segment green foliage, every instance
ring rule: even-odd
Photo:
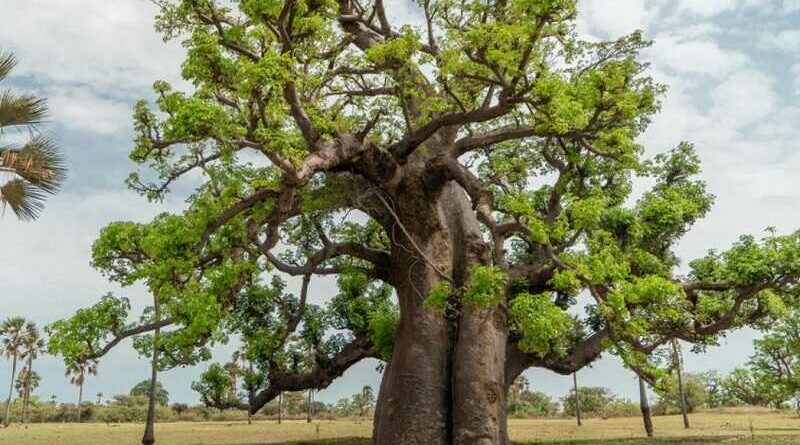
[[[194,391],[198,393],[203,404],[209,407],[223,408],[239,402],[239,396],[236,392],[235,381],[227,371],[221,365],[214,363],[209,366],[201,375],[199,381],[192,382],[191,386]]]
[[[428,295],[425,301],[426,307],[442,313],[447,309],[450,297],[453,293],[452,286],[447,281],[442,281],[435,286]]]
[[[135,385],[131,390],[129,394],[132,396],[149,396],[151,385],[150,380],[145,380]],[[161,382],[156,382],[155,400],[159,405],[166,406],[169,402],[169,393],[163,386]]]
[[[473,305],[479,308],[488,309],[497,306],[501,302],[504,295],[507,282],[507,275],[499,269],[487,266],[476,266],[471,270],[469,283],[463,298],[465,304],[469,305]]]
[[[394,346],[394,341],[399,321],[399,312],[395,311],[387,311],[385,312],[376,312],[372,314],[369,320],[369,338],[379,358],[386,362],[390,360]]]
[[[588,417],[606,417],[606,414],[612,407],[616,409],[615,405],[620,403],[618,399],[608,388],[596,387],[580,387],[578,390],[578,396],[580,403],[581,414]],[[576,406],[575,391],[573,390],[566,397],[562,398],[563,410],[565,415],[576,416]]]
[[[518,345],[522,351],[542,356],[552,353],[556,356],[563,355],[568,347],[568,334],[575,327],[575,322],[570,315],[554,304],[549,294],[532,295],[528,294],[520,294],[513,300],[509,309],[515,328],[522,334]]]
[[[103,349],[104,345],[115,333],[124,329],[130,308],[130,302],[125,298],[118,298],[108,293],[100,301],[88,308],[79,309],[72,317],[54,322],[45,329],[49,336],[48,349],[49,354],[62,356],[66,362],[76,361],[81,362],[87,357],[98,353]]]
[[[530,391],[528,380],[521,374],[509,388],[507,399],[508,412],[511,417],[518,418],[529,418],[553,416],[558,412],[559,406],[550,396],[540,392]]]
[[[708,384],[702,375],[685,374],[683,377],[684,399],[686,403],[687,412],[692,413],[705,406],[707,402],[708,393],[707,392]],[[662,384],[661,391],[659,391],[659,398],[654,411],[657,414],[677,414],[681,412],[679,394],[679,389],[677,380],[674,376]]]

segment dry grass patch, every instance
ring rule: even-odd
[[[654,417],[657,441],[642,440],[643,430],[640,418],[587,419],[582,427],[577,427],[573,419],[557,419],[509,420],[511,438],[519,444],[622,445],[709,445],[716,444],[745,445],[800,445],[800,418],[790,412],[783,412],[738,410],[733,412],[711,412],[691,415],[692,429],[684,430],[679,416]],[[304,421],[287,421],[280,425],[270,421],[256,422],[252,425],[242,422],[159,423],[155,426],[159,445],[262,445],[283,443],[325,445],[369,445],[372,426],[370,421],[343,421],[320,421],[309,424]],[[13,426],[0,432],[0,445],[139,445],[143,426],[139,424],[106,425],[102,424],[35,424],[27,427]],[[750,442],[751,426],[757,441]]]

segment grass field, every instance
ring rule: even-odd
[[[759,445],[800,445],[800,419],[793,413],[731,411],[723,413],[704,413],[691,415],[692,429],[684,430],[679,416],[654,417],[657,440],[649,441],[641,439],[643,435],[640,418],[600,419],[587,419],[582,427],[577,427],[571,419],[510,420],[511,439],[520,444],[631,445],[649,444],[670,445],[754,444]],[[292,442],[322,445],[368,445],[371,428],[370,421],[318,421],[309,425],[303,421],[289,421],[279,425],[274,422],[257,422],[252,425],[236,422],[194,423],[161,423],[156,426],[158,443],[162,445],[254,445]],[[102,424],[35,424],[27,427],[13,426],[0,432],[0,445],[135,445],[139,443],[142,425],[134,424],[108,425]],[[751,432],[757,440],[751,441]]]

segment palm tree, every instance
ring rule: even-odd
[[[39,355],[45,351],[45,341],[41,337],[39,331],[34,323],[30,322],[28,327],[27,334],[24,340],[22,353],[20,358],[25,359],[27,362],[25,367],[27,380],[24,381],[24,392],[22,396],[23,404],[21,423],[25,423],[32,389],[30,378],[38,374],[32,371],[34,361]]]
[[[23,401],[23,411],[21,419],[21,423],[25,423],[27,416],[27,408],[30,402],[30,393],[39,386],[41,381],[40,375],[34,371],[30,371],[27,365],[21,369],[16,381],[15,386],[19,399]]]
[[[64,161],[60,151],[51,140],[36,131],[37,124],[41,124],[47,113],[46,100],[30,95],[18,95],[6,90],[0,92],[0,135],[4,134],[7,128],[28,129],[32,136],[22,145],[4,145],[0,142],[0,172],[10,174],[13,178],[0,185],[0,206],[3,210],[7,207],[21,220],[34,220],[43,208],[45,195],[57,192],[65,177]],[[0,52],[0,81],[4,80],[17,63],[13,55]]]
[[[97,365],[95,361],[72,361],[67,366],[65,376],[70,377],[70,383],[79,387],[79,397],[78,399],[76,420],[79,424],[81,420],[81,407],[83,391],[83,387],[87,375],[97,375]]]
[[[14,382],[16,375],[17,362],[23,350],[29,330],[32,326],[35,330],[33,323],[27,321],[21,317],[12,317],[3,322],[0,326],[0,335],[2,335],[2,352],[4,356],[12,360],[12,370],[8,397],[6,403],[6,408],[3,423],[4,428],[8,426],[10,417],[10,409],[14,388]]]

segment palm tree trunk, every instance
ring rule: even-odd
[[[312,410],[312,390],[310,389],[308,390],[307,399],[307,423],[311,423],[312,421],[311,408]]]
[[[576,373],[573,373],[573,379],[575,395],[575,399],[576,417],[578,426],[582,426],[581,410],[580,403],[579,390],[577,381],[577,377]]]
[[[640,407],[642,414],[645,431],[646,431],[647,437],[654,437],[654,431],[651,414],[651,411],[647,397],[647,393],[646,388],[644,381],[641,377],[638,377],[640,400]]]
[[[81,409],[82,399],[84,380],[85,376],[83,370],[80,375],[79,396],[77,408],[77,414],[76,418],[78,423],[82,422],[81,421]]]
[[[11,380],[9,390],[9,392],[6,404],[6,409],[3,424],[4,427],[7,427],[9,425],[10,415],[10,409],[13,393],[14,380],[16,372],[17,360],[16,353],[13,357],[12,366]]]
[[[282,419],[283,397],[282,392],[280,392],[278,398],[278,424],[282,424]]]
[[[249,400],[252,401],[255,395],[255,392],[253,388],[249,385]],[[252,361],[249,361],[249,371],[250,376],[248,377],[252,378],[253,372],[253,365]],[[248,410],[248,425],[252,425],[252,415],[249,409]]]
[[[146,424],[145,431],[141,443],[144,445],[151,445],[155,443],[154,427],[157,381],[158,359],[158,353],[160,329],[158,328],[154,331],[153,342],[153,349],[151,367],[151,377]],[[160,321],[160,309],[158,299],[154,298],[154,315],[156,323]]]
[[[28,359],[28,363],[27,365],[28,371],[24,389],[23,408],[21,422],[23,424],[26,422],[27,412],[30,398],[31,386],[33,374],[32,368],[33,360],[32,352]]]
[[[673,354],[676,368],[679,392],[678,397],[683,419],[684,428],[689,430],[690,426],[688,416],[683,382],[682,369],[682,358],[679,351],[679,346],[677,340],[672,339]]]

